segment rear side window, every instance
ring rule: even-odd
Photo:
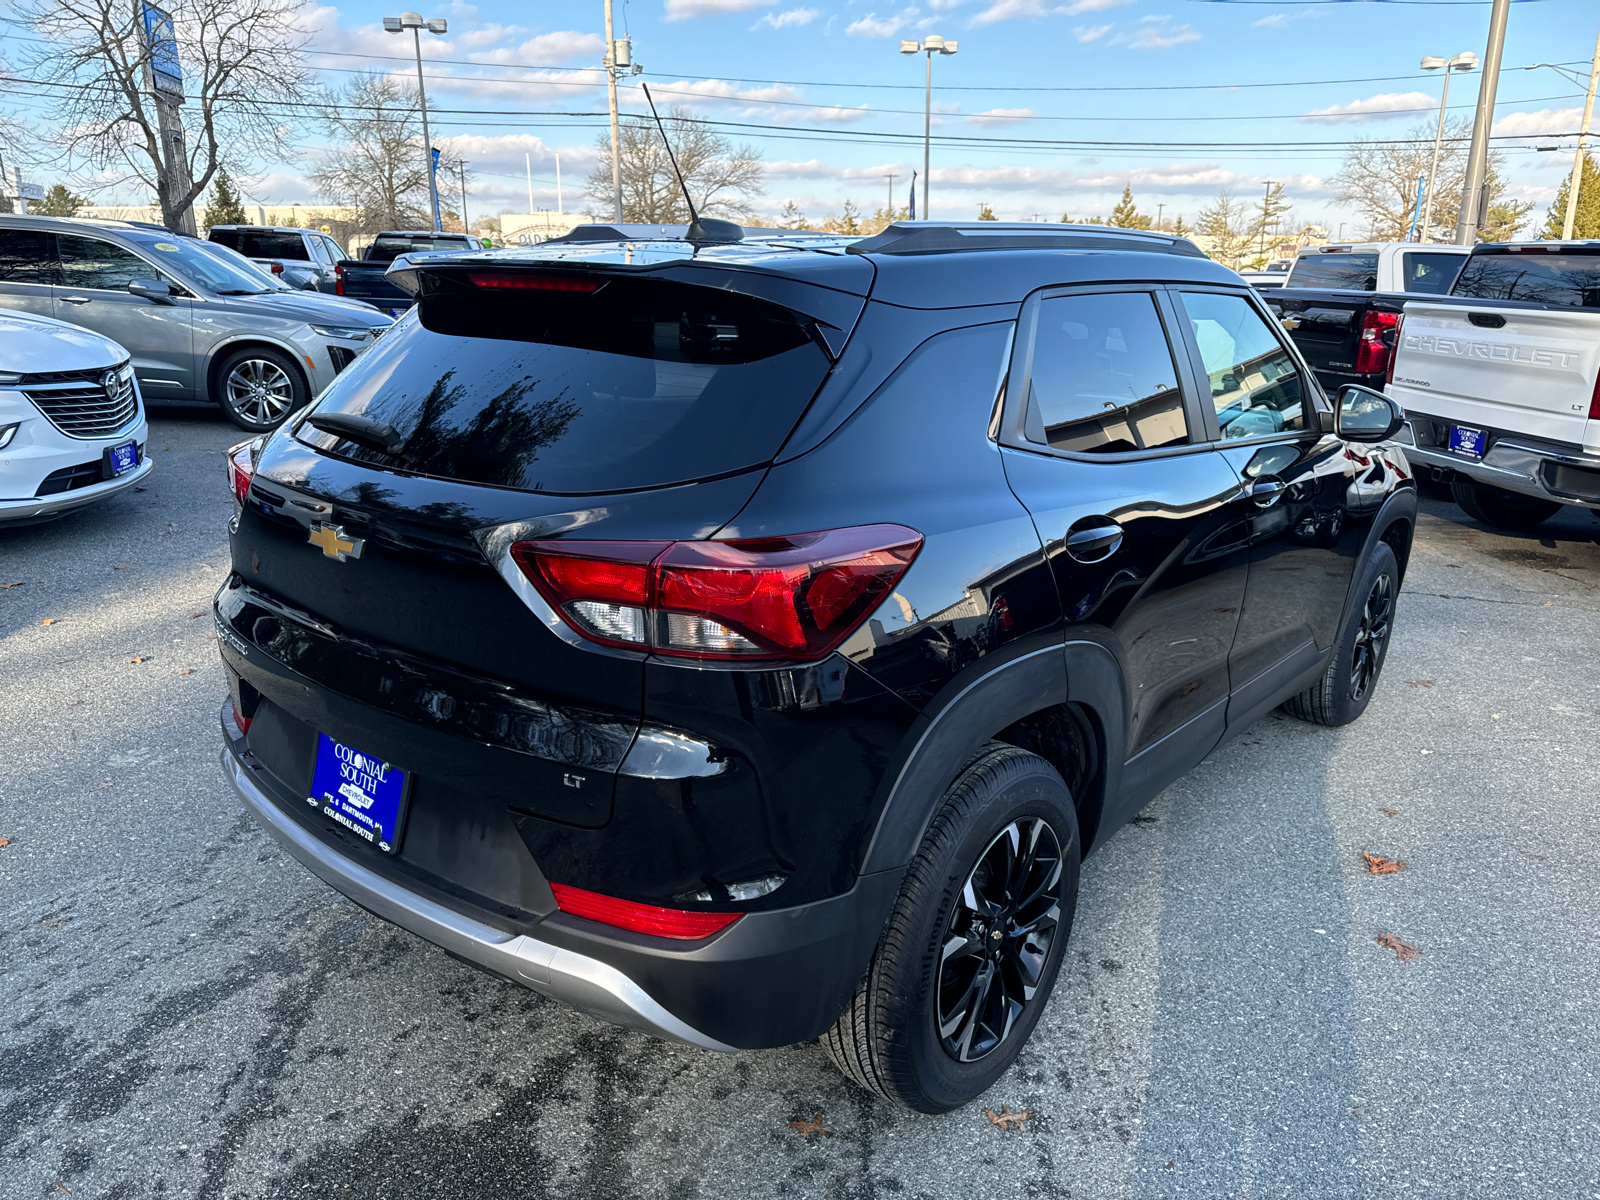
[[[1152,295],[1146,291],[1050,297],[1041,301],[1031,369],[1026,428],[1029,438],[1057,449],[1091,453],[1124,452],[1179,444],[1187,440],[1188,429],[1173,356]]]
[[[1234,439],[1301,430],[1307,427],[1302,385],[1297,365],[1254,306],[1240,296],[1216,293],[1184,292],[1180,295],[1201,353],[1223,438]]]
[[[48,233],[36,230],[0,228],[0,283],[15,283],[50,284],[57,281]]]
[[[123,247],[94,238],[68,234],[59,234],[57,240],[63,283],[67,289],[89,289],[115,291],[125,291],[129,284],[137,280],[161,279],[164,275],[157,268]]]
[[[1378,258],[1377,253],[1333,253],[1302,256],[1296,260],[1285,286],[1293,288],[1297,287],[1371,291],[1376,289]]]
[[[590,294],[474,285],[461,278],[426,276],[417,319],[402,322],[330,386],[319,408],[365,415],[391,425],[407,440],[395,458],[305,428],[302,438],[341,455],[455,480],[531,491],[601,493],[693,480],[769,462],[810,401],[831,365],[804,318],[771,304],[724,290],[614,277]]]
[[[1442,295],[1449,293],[1467,259],[1467,255],[1421,252],[1407,252],[1402,255],[1402,291]]]
[[[1470,255],[1451,294],[1477,299],[1534,301],[1558,306],[1591,308],[1600,307],[1600,255],[1498,252]]]

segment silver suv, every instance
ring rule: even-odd
[[[63,320],[107,336],[128,350],[146,402],[216,402],[234,423],[249,431],[271,430],[322,390],[392,323],[370,305],[316,293],[275,290],[255,272],[233,263],[195,240],[158,227],[124,222],[0,215],[0,308]]]

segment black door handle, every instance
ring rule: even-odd
[[[1258,507],[1265,508],[1270,507],[1279,501],[1286,489],[1286,485],[1281,479],[1271,476],[1264,476],[1253,481],[1248,489],[1250,497]]]
[[[1100,562],[1114,554],[1120,546],[1124,532],[1121,526],[1105,518],[1087,518],[1072,527],[1068,532],[1065,546],[1067,554],[1077,561],[1084,563]]]

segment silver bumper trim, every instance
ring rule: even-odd
[[[608,1022],[705,1049],[731,1053],[735,1049],[697,1031],[670,1013],[626,975],[603,962],[525,935],[508,933],[474,920],[409,891],[341,855],[306,832],[261,791],[230,749],[222,748],[222,770],[246,808],[293,857],[330,886],[385,919],[492,972]]]
[[[1484,459],[1476,460],[1434,447],[1406,445],[1405,454],[1412,463],[1448,469],[1482,483],[1538,498],[1581,507],[1600,508],[1593,502],[1551,491],[1545,486],[1540,468],[1544,462],[1562,463],[1600,470],[1600,458],[1582,454],[1576,455],[1524,445],[1508,440],[1501,440],[1491,447]]]
[[[9,520],[26,520],[40,517],[61,515],[101,501],[144,480],[153,470],[153,460],[147,457],[134,470],[116,478],[69,491],[56,493],[49,496],[17,499],[0,499],[0,525]]]

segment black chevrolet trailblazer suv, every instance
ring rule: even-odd
[[[361,906],[484,968],[609,1021],[714,1050],[779,1046],[820,1037],[843,1072],[878,1095],[923,1112],[946,1111],[981,1094],[1016,1056],[1047,1004],[1073,922],[1080,863],[1166,785],[1275,707],[1328,726],[1360,716],[1381,672],[1417,510],[1393,401],[1356,387],[1329,403],[1254,291],[1184,240],[1147,233],[1039,225],[913,223],[861,240],[770,231],[690,242],[681,227],[589,226],[539,247],[401,259],[391,275],[420,298],[413,310],[288,426],[230,451],[233,568],[214,605],[232,695],[222,711],[224,770],[246,806],[294,857]]]

